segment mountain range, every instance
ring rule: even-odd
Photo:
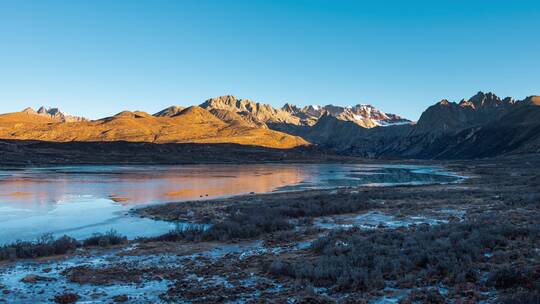
[[[479,92],[470,98],[455,102],[442,100],[427,108],[416,123],[395,114],[385,113],[370,105],[343,106],[329,105],[312,105],[300,108],[288,103],[278,109],[270,105],[228,95],[209,99],[198,106],[185,107],[171,106],[152,115],[141,111],[124,111],[113,116],[95,120],[69,115],[55,108],[48,109],[43,107],[36,111],[29,108],[19,112],[0,115],[0,139],[33,140],[60,142],[75,142],[119,141],[161,143],[231,143],[283,149],[309,145],[316,145],[335,153],[371,157],[446,158],[466,158],[487,157],[513,153],[540,153],[540,96],[531,96],[519,101],[509,97],[502,99],[492,93]]]
[[[191,106],[171,116],[158,116],[139,111],[124,111],[113,116],[96,120],[60,121],[54,117],[42,115],[34,111],[26,110],[19,112],[0,115],[0,138],[18,140],[34,140],[60,142],[86,142],[117,141],[163,143],[231,143],[283,149],[291,148],[309,144],[299,137],[268,129],[254,127],[241,123],[229,123],[222,120],[203,108],[196,106]]]
[[[342,106],[328,105],[324,106],[312,105],[301,108],[288,103],[279,109],[275,109],[271,105],[252,101],[247,99],[239,99],[230,95],[209,99],[200,106],[210,110],[226,110],[236,113],[250,121],[257,121],[261,123],[278,125],[283,124],[298,126],[314,126],[323,115],[328,114],[340,120],[353,122],[364,128],[370,128],[378,126],[385,126],[397,124],[410,124],[411,121],[394,114],[385,113],[370,105]]]
[[[425,110],[416,124],[384,128],[361,129],[353,125],[330,118],[321,121],[315,126],[317,129],[301,135],[305,138],[345,153],[375,157],[439,158],[437,159],[475,158],[490,157],[507,154],[526,153],[540,153],[540,96],[531,96],[522,100],[502,99],[491,93],[479,92],[469,99],[454,103],[444,99]]]

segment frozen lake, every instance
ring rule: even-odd
[[[140,218],[129,215],[129,209],[150,204],[233,196],[242,194],[365,185],[377,186],[386,185],[444,183],[457,181],[459,177],[435,167],[402,166],[397,165],[329,164],[262,164],[258,165],[193,165],[171,166],[83,166],[32,168],[0,170],[0,243],[7,243],[19,240],[32,240],[48,232],[56,236],[65,234],[78,238],[85,238],[96,232],[104,232],[113,229],[129,237],[158,235],[176,227],[179,223],[172,223]]]

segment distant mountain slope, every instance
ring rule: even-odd
[[[176,115],[186,108],[185,107],[179,106],[172,106],[158,112],[154,114],[154,116],[159,117],[170,117]]]
[[[251,145],[274,148],[290,148],[308,144],[308,142],[299,137],[276,131],[244,125],[224,122],[206,110],[193,105],[172,116],[157,117],[141,111],[132,112],[124,111],[113,116],[93,121],[59,122],[53,119],[23,112],[0,116],[0,139],[35,140],[59,142],[80,141],[122,141],[160,143],[233,143],[245,145]]]
[[[506,114],[502,116],[498,119],[484,125],[472,127],[447,136],[439,136],[425,153],[434,158],[470,158],[489,157],[513,153],[540,153],[540,106],[527,104],[522,102],[514,107]]]
[[[22,121],[32,122],[68,122],[83,121],[88,120],[82,117],[70,115],[62,111],[57,108],[46,108],[42,106],[36,111],[31,108],[27,108],[20,112],[10,113],[0,115],[3,119],[3,121],[9,120],[9,118]]]
[[[18,112],[2,114],[0,116],[0,125],[4,124],[9,127],[11,124],[23,124],[50,123],[55,122],[51,117],[39,115],[34,110],[30,109],[25,109],[24,111]]]
[[[540,97],[532,96],[520,101],[515,101],[511,98],[502,99],[491,93],[479,93],[467,100],[455,103],[444,100],[428,108],[422,115],[417,124],[395,124],[391,126],[366,128],[357,123],[343,120],[328,112],[320,117],[313,126],[300,128],[295,126],[281,127],[288,132],[301,136],[309,141],[342,153],[372,157],[441,158],[468,158],[489,157],[513,153],[540,153]]]
[[[396,141],[389,140],[386,149],[379,151],[379,156],[392,156],[416,158],[453,159],[476,158],[491,157],[500,155],[522,153],[540,153],[540,107],[536,102],[540,97],[532,96],[520,101],[514,101],[510,98],[501,99],[490,93],[486,94],[480,93],[471,98],[474,108],[463,108],[452,111],[450,115],[445,116],[448,112],[444,107],[436,106],[426,110],[412,132],[407,136]],[[431,125],[431,130],[427,127]],[[429,111],[428,115],[424,115]]]
[[[36,111],[30,108],[23,110],[23,112],[25,112],[29,114],[33,114],[52,119],[52,120],[60,122],[70,122],[83,121],[88,120],[83,117],[75,116],[68,114],[62,111],[57,108],[46,108],[43,106]]]
[[[428,133],[439,133],[454,132],[474,126],[482,125],[499,119],[511,110],[515,104],[515,101],[509,97],[501,99],[492,93],[487,93],[479,92],[468,100],[463,100],[458,103],[455,103],[443,100],[424,111],[421,116],[414,130],[415,134]]]

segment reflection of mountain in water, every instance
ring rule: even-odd
[[[12,207],[43,211],[52,210],[57,203],[67,203],[75,197],[88,196],[99,198],[110,198],[123,204],[155,203],[215,197],[253,192],[259,193],[268,192],[286,185],[299,183],[306,178],[306,172],[295,166],[247,165],[242,166],[220,165],[202,165],[200,166],[163,166],[155,167],[143,166],[124,167],[108,166],[56,168],[20,171],[15,173],[0,180],[0,203],[6,203]]]
[[[197,166],[99,166],[35,169],[7,172],[0,181],[0,204],[6,207],[43,213],[54,211],[58,204],[69,204],[80,199],[108,199],[123,205],[154,203],[212,198],[253,192],[262,193],[277,190],[298,190],[304,188],[323,188],[372,184],[411,184],[448,182],[455,181],[454,177],[435,174],[429,170],[419,174],[418,167],[394,168],[360,165],[202,165]]]
[[[86,237],[97,231],[104,232],[112,228],[131,237],[146,235],[157,235],[169,230],[171,223],[160,223],[136,217],[126,216],[127,207],[142,203],[158,203],[187,200],[202,199],[253,192],[269,192],[275,190],[298,190],[304,188],[325,188],[379,183],[390,184],[447,182],[455,179],[434,174],[431,168],[408,167],[390,168],[383,166],[355,164],[279,165],[206,165],[184,166],[92,166],[34,169],[4,171],[0,183],[0,241],[14,241],[19,238],[33,239],[46,232],[58,234],[68,233],[78,237]],[[422,171],[428,174],[413,173]]]
[[[348,174],[348,177],[354,178],[348,183],[361,184],[420,184],[443,183],[452,182],[456,180],[456,177],[432,173],[421,173],[414,170],[402,168],[384,168],[377,172],[359,173],[354,173]]]
[[[310,179],[296,185],[285,186],[279,189],[281,191],[294,191],[308,189],[325,188],[344,187],[386,185],[411,185],[426,184],[447,183],[456,181],[461,178],[448,172],[439,172],[434,168],[410,166],[389,167],[373,166],[367,165],[365,166],[344,165],[327,167],[324,170],[320,170]]]

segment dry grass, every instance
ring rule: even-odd
[[[0,138],[6,139],[29,140],[36,140],[58,142],[80,141],[85,142],[119,141],[161,143],[231,143],[256,146],[287,149],[309,144],[299,137],[267,129],[253,127],[246,124],[227,123],[219,119],[208,111],[199,107],[194,106],[186,109],[172,117],[156,117],[143,112],[121,112],[115,116],[93,121],[69,122],[56,122],[38,115],[23,113],[13,113],[0,116]]]

